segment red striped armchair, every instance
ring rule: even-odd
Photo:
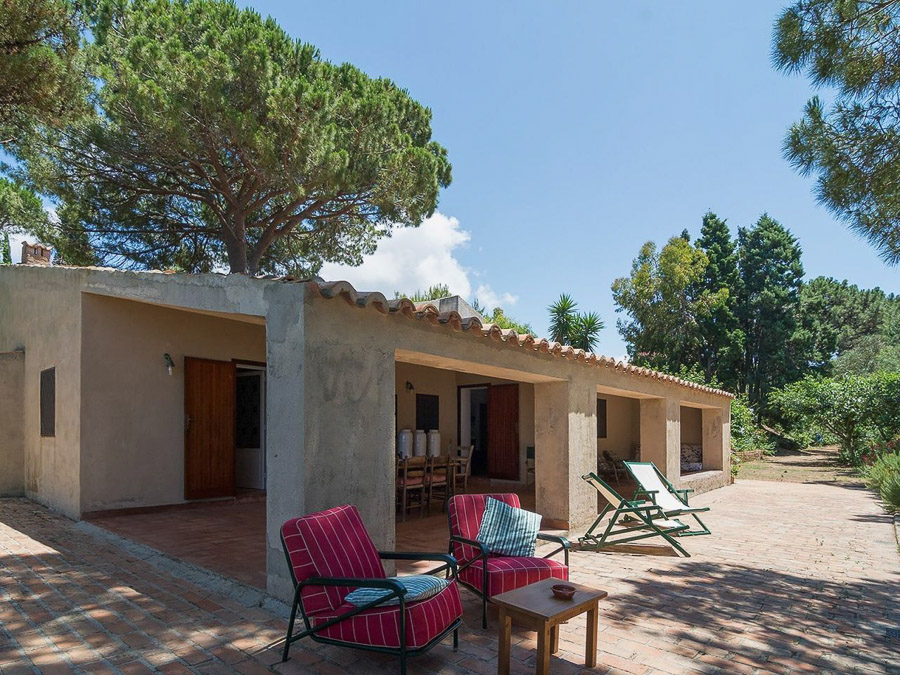
[[[490,597],[549,578],[568,580],[569,543],[565,538],[550,534],[538,533],[538,540],[556,542],[559,546],[545,557],[510,557],[490,554],[485,545],[476,539],[485,509],[485,502],[488,496],[516,508],[520,508],[518,494],[471,494],[457,495],[451,498],[448,507],[450,538],[449,552],[459,561],[459,581],[482,599],[483,618],[483,628],[487,628],[486,607]],[[564,552],[564,562],[549,559],[560,552]]]
[[[281,528],[281,538],[295,589],[282,660],[288,660],[290,644],[307,636],[318,642],[394,654],[400,657],[401,673],[406,673],[406,658],[426,652],[453,632],[454,650],[458,645],[458,628],[461,622],[462,610],[456,578],[457,568],[455,560],[446,554],[379,552],[369,536],[355,506],[345,505],[325,511],[288,520]],[[441,564],[429,573],[447,575],[451,582],[436,595],[420,601],[407,602],[404,597],[406,590],[398,581],[386,577],[381,560],[432,560]],[[360,606],[345,601],[349,593],[360,588],[387,589],[389,595]],[[294,626],[298,609],[306,627],[294,635]],[[399,604],[383,604],[392,600]]]

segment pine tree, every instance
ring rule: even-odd
[[[751,402],[764,407],[769,391],[799,379],[806,367],[806,346],[798,330],[798,320],[803,270],[800,247],[795,237],[775,220],[764,214],[753,228],[740,228],[738,234],[738,262],[741,278],[741,289],[738,306],[738,319],[746,336],[740,385],[741,390],[747,393]]]
[[[708,260],[698,294],[714,295],[719,302],[710,309],[709,313],[698,317],[699,330],[702,341],[699,352],[699,360],[707,382],[718,381],[728,389],[735,389],[739,380],[738,371],[744,336],[737,321],[736,310],[740,280],[735,245],[725,221],[710,211],[704,215],[700,238],[696,242],[697,247],[706,254]]]

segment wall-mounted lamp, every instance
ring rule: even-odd
[[[410,393],[415,390],[414,386],[411,382],[407,380],[405,384],[405,388],[408,393]]]
[[[173,370],[175,365],[173,360],[169,354],[165,352],[164,356],[164,360],[168,373],[170,376],[173,374]]]

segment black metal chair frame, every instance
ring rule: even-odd
[[[484,544],[478,541],[451,534],[450,538],[449,551],[452,555],[453,543],[463,544],[479,549],[479,555],[466,562],[459,568],[460,573],[478,560],[482,560],[482,587],[486,592],[481,591],[476,587],[459,578],[459,584],[464,586],[473,592],[482,599],[482,619],[483,629],[487,629],[487,603],[491,600],[487,596],[486,590],[488,586],[488,567],[487,562],[490,555]],[[569,557],[570,543],[565,537],[544,533],[537,533],[537,540],[550,541],[559,544],[559,548],[542,557],[546,559],[551,557],[563,551],[566,568],[569,569]]]
[[[406,588],[395,579],[381,578],[334,578],[312,577],[298,584],[282,534],[282,542],[295,589],[283,653],[282,662],[288,661],[290,644],[309,636],[316,642],[400,656],[400,675],[405,675],[408,658],[423,654],[442,641],[452,632],[454,651],[458,649],[461,618],[456,620],[437,636],[421,647],[410,649],[406,647]],[[382,647],[351,643],[317,635],[320,631],[395,598],[399,600],[399,647]],[[305,587],[323,587],[382,588],[392,592],[388,595],[368,603],[313,627],[302,603],[302,592]],[[384,552],[378,551],[381,560],[400,560],[417,561],[430,560],[445,563],[425,574],[434,574],[444,571],[446,577],[458,582],[458,568],[456,559],[451,555],[436,553],[402,552]],[[298,607],[306,629],[295,635],[293,631]]]

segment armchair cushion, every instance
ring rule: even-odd
[[[541,515],[512,506],[490,497],[485,500],[485,508],[476,540],[484,544],[490,553],[507,556],[530,557],[534,555],[537,535],[541,525]]]
[[[492,557],[487,558],[488,588],[483,589],[483,560],[478,560],[460,572],[460,579],[479,590],[489,598],[502,593],[550,578],[555,578],[564,581],[568,580],[568,569],[563,562],[545,558],[521,557]]]
[[[322,630],[319,634],[324,637],[344,642],[351,646],[358,645],[399,648],[400,642],[400,609],[398,605],[371,608]],[[407,603],[405,607],[406,645],[411,649],[425,646],[463,614],[457,584],[451,583],[436,595],[419,602]],[[328,620],[355,609],[354,605],[346,603],[332,610],[324,611],[310,618],[314,625],[320,625]]]
[[[448,585],[449,581],[435,576],[427,575],[412,575],[392,578],[401,583],[407,592],[404,598],[407,603],[424,600],[438,594]],[[358,606],[361,606],[387,596],[392,593],[386,589],[361,587],[351,592],[345,598],[345,602]],[[399,605],[399,600],[396,596],[378,606]]]
[[[282,536],[289,558],[295,582],[302,582],[312,577],[335,578],[385,578],[385,573],[377,551],[367,532],[356,507],[352,505],[346,505],[318,513],[289,520],[282,527]],[[335,609],[344,604],[344,597],[354,589],[347,587],[325,587],[309,586],[302,591],[303,604],[307,613],[311,615],[327,609]]]
[[[514,492],[507,494],[470,494],[456,495],[451,498],[448,505],[448,514],[451,536],[457,536],[472,540],[477,538],[487,498],[493,498],[517,509],[520,505],[518,497]],[[479,556],[481,552],[475,547],[457,542],[452,542],[452,553],[457,559],[461,565],[470,560]]]

